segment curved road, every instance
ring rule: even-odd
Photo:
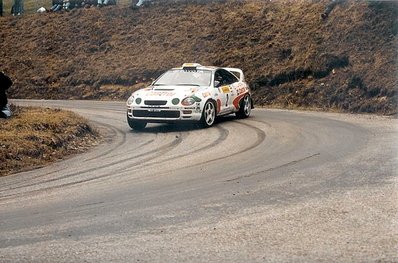
[[[398,143],[397,120],[392,118],[325,113],[256,109],[248,120],[238,120],[231,116],[223,119],[211,129],[195,129],[190,127],[152,124],[143,132],[130,131],[125,120],[125,104],[120,102],[68,101],[13,101],[18,104],[66,108],[85,116],[105,135],[105,142],[87,153],[69,158],[44,168],[0,178],[0,262],[249,262],[398,261],[397,186],[397,161]]]

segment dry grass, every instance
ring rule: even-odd
[[[30,107],[13,107],[14,117],[6,120],[0,118],[0,177],[15,172],[36,168],[63,158],[71,154],[81,152],[96,144],[100,136],[87,123],[85,119],[71,112],[57,109],[45,109]]]
[[[185,62],[198,62],[205,65],[240,67],[246,72],[246,77],[253,89],[256,103],[262,105],[281,105],[287,107],[304,107],[353,112],[367,112],[390,114],[397,112],[397,86],[398,2],[349,1],[334,8],[326,22],[319,19],[328,1],[265,1],[255,0],[235,1],[231,0],[219,1],[192,0],[188,1],[165,1],[157,0],[153,6],[134,10],[127,8],[129,1],[119,2],[118,6],[99,8],[80,9],[65,13],[29,14],[17,18],[11,17],[0,18],[0,65],[16,82],[9,92],[11,98],[32,98],[63,99],[79,98],[90,99],[126,99],[136,83],[146,83],[168,68],[178,66]]]

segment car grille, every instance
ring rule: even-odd
[[[159,111],[141,110],[133,110],[133,116],[136,117],[142,117],[161,118],[179,118],[180,116],[180,111]]]
[[[166,105],[167,101],[165,100],[145,100],[144,103],[146,105],[158,105],[156,106]]]

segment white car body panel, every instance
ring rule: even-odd
[[[199,70],[209,70],[213,73],[210,86],[175,86],[171,85],[163,86],[158,86],[152,85],[146,88],[138,90],[132,94],[127,102],[127,116],[130,120],[146,122],[166,122],[189,121],[201,121],[203,109],[206,101],[212,100],[216,106],[216,112],[218,116],[234,113],[239,111],[240,101],[246,94],[252,95],[248,85],[244,80],[244,76],[242,70],[234,68],[227,68],[207,67],[199,66],[194,67]],[[238,80],[230,85],[224,85],[219,87],[215,87],[214,75],[216,71],[221,69],[226,70],[233,74]],[[195,99],[195,104],[188,106],[181,105],[182,100],[187,97],[191,97]],[[173,69],[174,70],[186,70],[182,67]]]

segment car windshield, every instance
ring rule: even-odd
[[[189,70],[177,69],[173,69],[166,72],[160,77],[156,81],[154,84],[156,86],[163,86],[167,85],[167,86],[171,85],[176,86],[210,86],[212,72],[209,70]]]

